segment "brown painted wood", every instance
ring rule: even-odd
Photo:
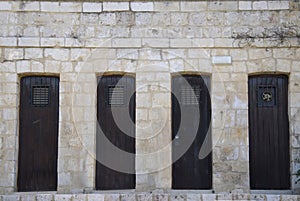
[[[59,78],[53,77],[40,76],[38,77],[33,76],[29,77],[22,77],[20,85],[20,114],[19,121],[20,119],[19,134],[19,149],[18,172],[17,183],[18,191],[55,191],[57,187],[57,170],[58,134],[59,82]],[[37,91],[45,86],[49,89],[49,96],[43,98],[49,98],[48,102],[45,106],[45,99],[41,103],[37,97],[33,95],[33,90],[34,87],[38,88]],[[34,97],[37,98],[33,103]]]
[[[288,109],[288,77],[284,75],[262,75],[258,76],[250,76],[248,85],[249,101],[249,132],[250,176],[250,185],[251,189],[290,189],[290,167],[289,163],[290,159],[289,154],[289,132]],[[268,93],[272,95],[272,99],[267,97]]]
[[[97,116],[99,125],[105,136],[114,146],[122,150],[133,154],[131,158],[123,158],[114,153],[99,135],[99,127],[97,133],[97,146],[96,151],[98,160],[96,164],[96,190],[103,190],[126,189],[134,189],[135,187],[135,131],[135,81],[134,77],[128,76],[122,76],[116,75],[114,76],[104,76],[98,79],[98,88],[97,92],[98,96],[97,109]],[[98,161],[103,159],[107,159],[112,163],[120,167],[123,166],[127,166],[131,170],[132,174],[123,172],[107,167],[107,164],[103,164]],[[124,92],[123,97],[118,95],[119,93],[114,97],[111,103],[109,100],[109,90],[116,86],[119,87],[123,87]],[[121,119],[120,124],[117,125],[116,119],[113,117],[112,110],[114,111],[114,115]],[[129,119],[128,117],[129,112]]]
[[[211,117],[211,103],[209,91],[210,85],[210,80],[208,76],[186,75],[184,76],[175,76],[172,80],[172,137],[173,141],[172,148],[172,156],[173,160],[172,171],[172,189],[212,189],[212,172],[211,133],[209,128]],[[210,150],[208,155],[202,159],[199,158],[199,152],[201,147],[204,143],[206,136],[209,142],[206,145]],[[189,86],[193,87],[194,94],[200,94],[200,98],[197,100],[189,98],[188,87]],[[182,151],[181,149],[185,143],[190,145],[186,152],[175,162],[176,155]]]

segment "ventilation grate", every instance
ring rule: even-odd
[[[276,104],[276,98],[277,100],[276,93],[276,88],[275,86],[267,85],[259,85],[257,89],[257,106],[260,107],[274,107]]]
[[[124,86],[109,86],[108,89],[108,104],[113,106],[117,106],[124,105]]]
[[[200,86],[183,86],[185,87],[181,87],[181,92],[180,90],[181,98],[181,103],[184,105],[198,105],[200,101]]]
[[[49,86],[44,86],[45,85],[41,86],[32,86],[32,105],[35,106],[47,106],[49,103]]]

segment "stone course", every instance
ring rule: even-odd
[[[275,27],[284,23],[300,24],[299,12],[297,2],[287,1],[190,1],[95,2],[5,1],[0,1],[0,176],[0,195],[0,201],[19,200],[68,200],[72,201],[83,200],[206,200],[300,200],[298,195],[278,195],[250,194],[249,180],[248,105],[248,75],[262,73],[280,73],[289,75],[289,103],[291,166],[291,193],[299,193],[300,184],[295,184],[297,169],[300,165],[300,60],[299,39],[290,39],[290,43],[284,43],[277,46],[267,39],[258,41],[251,46],[240,46],[233,36],[235,32],[243,32],[252,29],[260,33],[266,27]],[[171,148],[169,143],[171,139],[171,77],[177,73],[209,74],[211,81],[213,155],[213,189],[217,194],[193,192],[181,193],[167,192],[171,187]],[[137,173],[135,193],[113,194],[79,194],[85,192],[91,192],[95,187],[95,145],[97,76],[109,73],[122,74],[127,73],[134,74],[136,79],[136,154],[136,169]],[[17,191],[16,186],[18,151],[18,135],[19,83],[20,77],[27,75],[56,75],[60,76],[58,183],[57,194],[42,194],[32,195],[13,193]],[[159,154],[148,154],[159,150]],[[151,191],[155,193],[142,193]],[[154,192],[159,189],[159,193]]]

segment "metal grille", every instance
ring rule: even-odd
[[[108,89],[108,104],[111,105],[115,106],[124,105],[124,86],[109,86]]]
[[[181,103],[184,105],[198,105],[200,101],[200,86],[183,86],[180,91],[181,97]]]
[[[47,106],[49,103],[49,86],[45,86],[41,85],[43,86],[32,86],[32,105],[35,106]]]
[[[257,89],[257,103],[258,107],[272,107],[276,105],[276,87],[271,85],[259,85]]]

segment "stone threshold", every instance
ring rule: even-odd
[[[252,191],[249,193],[220,193],[216,194],[212,193],[208,193],[211,191],[184,190],[172,190],[164,192],[136,192],[133,190],[124,190],[120,191],[94,191],[90,193],[86,194],[59,194],[56,192],[18,192],[8,195],[0,195],[0,201],[203,201],[226,200],[250,200],[273,201],[300,201],[300,195],[284,194],[289,192],[287,191]]]

